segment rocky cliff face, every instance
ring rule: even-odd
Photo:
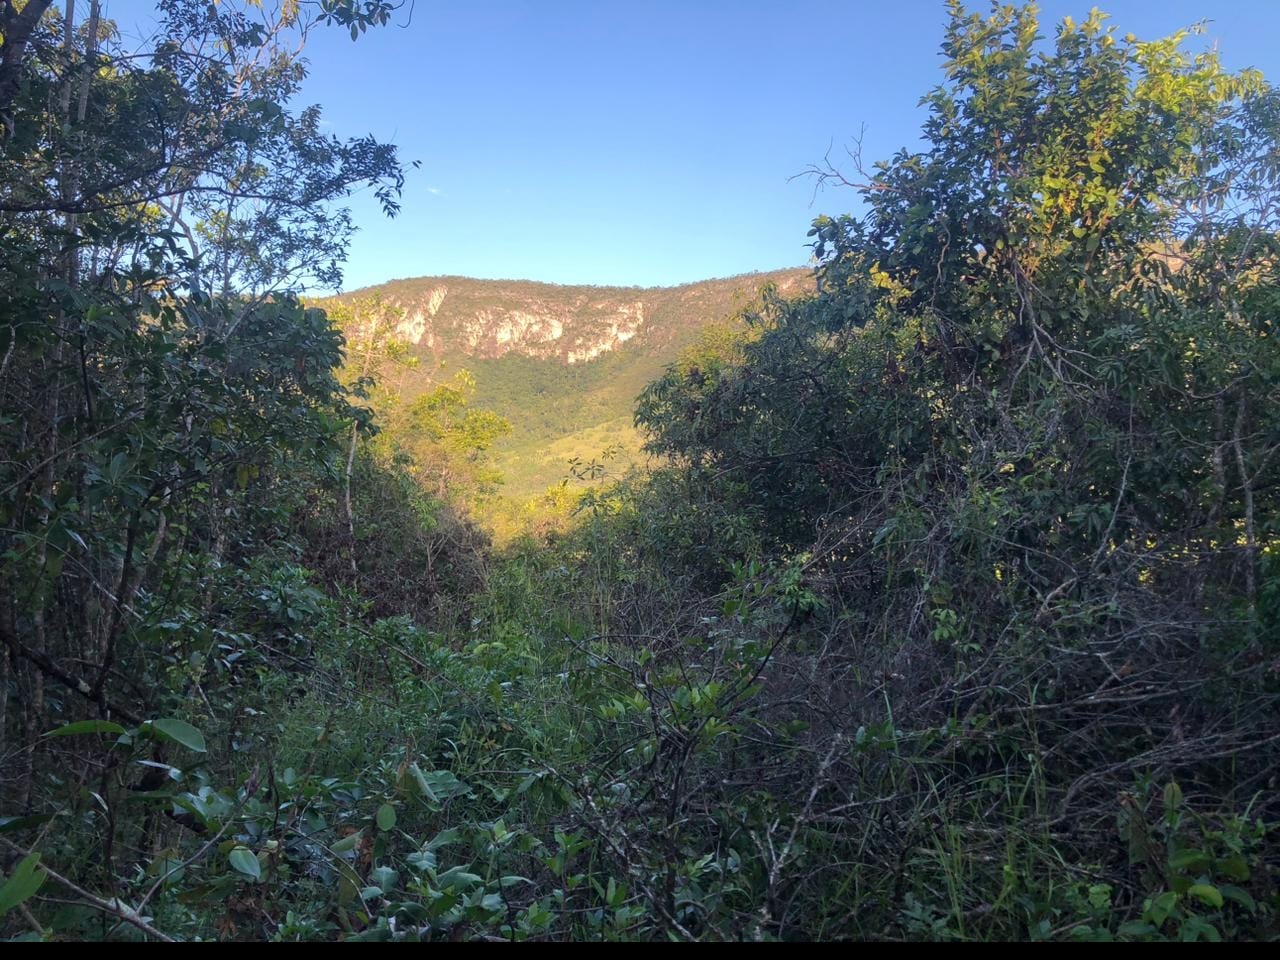
[[[572,365],[591,361],[631,343],[644,351],[661,351],[707,324],[724,318],[749,300],[764,283],[774,283],[785,293],[797,292],[810,282],[808,270],[796,269],[703,282],[672,288],[618,288],[554,285],[520,281],[493,281],[446,277],[395,281],[359,293],[376,293],[404,312],[398,333],[425,354],[493,360],[511,354]]]
[[[389,300],[405,312],[397,332],[411,343],[435,351],[457,351],[467,356],[494,359],[512,352],[543,359],[558,359],[570,364],[591,359],[634,338],[645,322],[644,301],[623,302],[575,297],[568,303],[521,297],[470,310],[440,312],[449,298],[449,284],[443,281],[424,296],[404,298],[393,296]]]

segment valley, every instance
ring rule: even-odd
[[[502,482],[496,493],[476,506],[477,519],[501,541],[562,515],[568,501],[548,495],[571,477],[570,464],[608,458],[606,468],[611,476],[644,463],[643,438],[633,423],[635,398],[710,327],[740,323],[736,318],[769,285],[786,297],[812,290],[814,282],[811,268],[790,268],[662,288],[577,286],[457,277],[426,277],[393,281],[347,294],[338,301],[353,303],[381,300],[398,316],[396,333],[417,365],[397,370],[388,385],[400,403],[408,403],[464,368],[476,378],[472,406],[497,413],[511,425],[511,431],[495,441],[489,453]]]

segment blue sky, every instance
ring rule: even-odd
[[[341,31],[325,31],[310,43],[311,75],[305,89],[339,134],[372,134],[399,144],[404,160],[422,163],[410,173],[399,218],[387,221],[368,196],[352,202],[360,230],[351,247],[346,286],[350,289],[397,277],[449,274],[573,283],[663,285],[806,263],[806,231],[814,215],[851,211],[857,200],[847,189],[815,192],[811,180],[788,180],[834,148],[833,157],[865,126],[864,155],[873,161],[916,141],[922,116],[916,102],[940,79],[938,48],[945,16],[942,0],[831,0],[807,3],[736,0],[589,3],[564,0],[459,2],[416,1],[411,15],[353,42]],[[1271,80],[1280,79],[1280,3],[1275,0],[1113,0],[1101,4],[1119,30],[1152,39],[1211,16],[1208,31],[1191,45],[1217,43],[1228,67],[1258,66]],[[1048,32],[1063,15],[1082,17],[1090,3],[1043,2],[1042,25]],[[119,10],[144,0],[107,0],[108,12]]]

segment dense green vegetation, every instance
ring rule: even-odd
[[[635,410],[654,468],[583,488],[571,527],[494,551],[468,519],[506,424],[477,401],[483,379],[413,364],[381,303],[318,310],[287,292],[308,277],[334,278],[346,236],[342,196],[369,184],[393,212],[401,171],[392,148],[333,138],[292,102],[305,65],[290,50],[327,21],[357,34],[386,20],[386,4],[289,5],[263,28],[259,7],[167,0],[156,47],[143,57],[122,49],[96,6],[0,5],[0,165],[0,931],[20,939],[1277,939],[1280,928],[1280,95],[1255,74],[1228,75],[1214,56],[1115,35],[1097,13],[1043,34],[1032,8],[951,9],[941,86],[928,94],[924,146],[864,170],[825,171],[859,191],[864,214],[815,220],[816,291],[790,299],[766,289],[738,322],[712,328],[644,391]],[[584,481],[610,465],[581,463]]]

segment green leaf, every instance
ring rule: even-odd
[[[437,865],[437,858],[434,852],[430,851],[416,851],[409,854],[406,858],[406,863],[414,870],[420,872],[428,870],[434,870]]]
[[[207,752],[206,742],[201,732],[197,729],[184,721],[170,718],[150,721],[151,728],[165,739],[175,742],[196,752]]]
[[[1144,921],[1131,921],[1123,924],[1117,930],[1118,935],[1125,937],[1144,937],[1158,932],[1157,928],[1151,924]]]
[[[441,890],[452,888],[466,889],[482,883],[483,879],[479,875],[469,872],[464,866],[456,866],[438,875],[437,884]]]
[[[1196,897],[1207,905],[1216,909],[1222,907],[1224,902],[1222,894],[1214,885],[1200,883],[1192,885],[1187,891],[1188,895]]]
[[[36,893],[46,878],[44,871],[39,869],[40,853],[32,853],[22,860],[11,875],[0,888],[0,916],[22,903]]]
[[[1220,942],[1222,938],[1220,933],[1215,926],[1200,916],[1190,916],[1182,924],[1179,932],[1181,941],[1193,941],[1204,940],[1212,942]]]
[[[1252,914],[1257,912],[1257,903],[1250,893],[1239,886],[1227,884],[1219,888],[1224,899],[1233,900]]]
[[[1146,918],[1158,928],[1163,925],[1176,906],[1177,902],[1177,894],[1170,892],[1165,892],[1152,900],[1146,912]]]
[[[1178,871],[1190,870],[1203,865],[1210,859],[1204,851],[1196,849],[1186,849],[1177,852],[1170,857],[1169,864],[1172,869]]]
[[[393,829],[397,821],[397,816],[394,807],[388,803],[383,803],[376,812],[376,822],[378,829],[385,832]]]
[[[261,880],[261,866],[255,854],[245,847],[235,847],[228,856],[228,862],[236,870],[254,880]]]
[[[409,765],[410,775],[419,795],[431,802],[439,802],[461,794],[470,793],[470,787],[464,782],[459,780],[450,770],[438,770],[424,773],[416,762]]]
[[[46,737],[57,737],[87,734],[100,734],[105,733],[117,735],[125,734],[128,730],[119,724],[107,720],[95,719],[90,719],[67,724],[45,734]]]
[[[356,831],[332,845],[331,851],[336,854],[340,854],[345,853],[353,849],[359,842],[363,835],[363,831]]]
[[[442,831],[426,845],[426,850],[433,851],[445,845],[458,842],[462,837],[461,831],[457,828],[450,827]]]
[[[24,816],[12,816],[0,817],[0,834],[19,831],[41,826],[54,818],[55,814],[35,814]]]
[[[1250,870],[1243,857],[1238,854],[1234,854],[1216,862],[1216,869],[1223,875],[1233,880],[1242,881],[1248,880],[1250,876]]]
[[[171,850],[161,854],[149,864],[146,870],[146,876],[161,879],[165,885],[176,884],[180,883],[185,874],[184,860]]]
[[[388,893],[394,889],[399,880],[399,875],[397,871],[390,867],[386,866],[381,866],[376,868],[371,872],[370,879],[376,884],[379,891],[384,894]]]

